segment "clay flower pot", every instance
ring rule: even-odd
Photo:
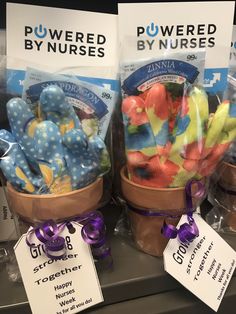
[[[103,178],[98,178],[95,182],[81,189],[66,193],[57,195],[53,194],[41,195],[35,195],[22,193],[18,192],[9,184],[7,186],[7,194],[10,207],[13,211],[23,217],[26,221],[33,222],[41,221],[50,219],[57,220],[61,220],[86,213],[97,208],[99,202],[102,196],[103,190]]]
[[[176,226],[181,216],[185,211],[185,188],[153,188],[140,185],[130,181],[127,177],[126,168],[124,167],[121,171],[121,187],[123,195],[129,205],[133,206],[134,208],[141,209],[146,211],[150,210],[153,212],[161,213],[173,216],[177,216],[176,218],[172,218],[160,216],[147,216],[139,214],[132,210],[129,210],[129,214],[131,222],[131,226],[134,239],[138,247],[144,252],[154,256],[162,256],[168,241],[161,233],[161,229],[163,225],[164,220]]]
[[[228,209],[228,213],[225,217],[226,222],[229,227],[236,231],[236,165],[223,161],[219,166],[218,171],[220,174],[219,185],[218,183],[219,188],[217,188],[216,198],[219,200],[222,205]]]

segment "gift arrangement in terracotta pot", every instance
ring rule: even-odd
[[[193,197],[193,208],[187,208],[186,199],[186,185],[193,180],[204,183],[206,178],[215,170],[218,163],[236,135],[236,119],[231,113],[232,106],[227,100],[221,103],[214,114],[209,114],[208,96],[202,87],[183,83],[154,83],[144,91],[129,95],[125,95],[122,105],[126,148],[127,166],[121,171],[122,193],[128,204],[132,229],[135,240],[140,249],[150,254],[158,256],[162,255],[167,241],[163,234],[163,224],[169,224],[176,225],[181,215],[189,210],[194,210],[203,196],[193,184],[190,190]]]
[[[12,98],[7,105],[7,112],[11,129],[11,133],[5,130],[0,130],[0,146],[3,153],[0,164],[2,170],[8,182],[7,191],[11,208],[17,213],[29,221],[39,221],[49,219],[62,219],[82,214],[97,208],[103,193],[103,174],[109,170],[110,164],[108,153],[102,139],[96,135],[89,137],[84,132],[71,104],[66,99],[63,91],[57,85],[50,85],[41,92],[39,101],[34,108],[20,98]]]

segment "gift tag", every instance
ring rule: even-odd
[[[9,209],[5,195],[2,187],[0,187],[0,242],[7,241],[15,240],[18,238],[17,233],[17,228],[18,228],[17,224],[17,220],[14,220],[14,218]]]
[[[34,234],[31,241],[37,245],[37,248],[30,248],[26,242],[26,233],[20,238],[15,247],[16,256],[31,309],[33,314],[37,314],[48,313],[53,314],[76,313],[103,301],[103,297],[92,255],[89,245],[85,243],[81,236],[81,227],[78,223],[73,223],[75,232],[71,234],[66,227],[59,235],[65,239],[66,247],[66,256],[59,260],[54,260],[47,257],[44,252],[44,247]]]
[[[164,258],[164,269],[184,286],[215,311],[217,311],[223,298],[225,292],[234,272],[236,261],[236,252],[198,215],[194,213],[193,217],[199,229],[199,236],[190,243],[188,244],[182,243],[176,238],[169,241],[163,254]],[[188,221],[186,215],[183,215],[178,226]]]

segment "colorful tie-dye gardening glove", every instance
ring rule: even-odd
[[[29,105],[20,98],[14,98],[9,101],[7,105],[8,116],[13,135],[9,134],[7,139],[3,129],[0,134],[0,145],[5,146],[10,142],[15,142],[20,153],[16,155],[13,154],[16,148],[8,150],[7,158],[2,158],[0,165],[8,181],[18,190],[36,194],[45,193],[64,193],[76,189],[81,188],[91,183],[100,175],[109,170],[110,164],[106,162],[106,166],[104,169],[104,161],[107,161],[108,156],[104,142],[99,137],[88,138],[82,129],[80,122],[74,111],[72,106],[66,101],[64,93],[58,86],[51,85],[45,88],[41,93],[38,106],[32,111]],[[6,163],[9,163],[9,157],[11,162],[11,171]],[[13,178],[12,173],[17,173]],[[6,152],[6,147],[2,149]],[[30,172],[33,170],[34,175]]]
[[[189,179],[196,178],[201,178],[211,174],[222,156],[236,136],[236,118],[234,112],[234,105],[226,101],[219,105],[215,114],[209,115],[208,97],[202,88],[196,87],[186,90],[184,85],[173,83],[162,84],[156,83],[148,90],[138,96],[129,96],[123,100],[122,107],[123,117],[125,129],[125,135],[127,162],[128,173],[131,180],[142,185],[159,188],[174,187],[181,187],[185,185]]]

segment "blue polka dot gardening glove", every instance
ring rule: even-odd
[[[64,93],[58,86],[51,85],[45,88],[42,92],[39,99],[39,103],[33,111],[28,104],[19,98],[14,98],[9,101],[7,105],[8,116],[13,135],[23,151],[25,162],[29,164],[28,168],[33,169],[36,174],[41,176],[43,183],[40,188],[26,172],[25,174],[34,188],[26,192],[35,193],[63,193],[86,186],[108,170],[110,166],[109,157],[104,142],[98,137],[88,138],[82,129],[80,122],[74,111],[73,107],[66,101]],[[5,163],[1,161],[1,167],[6,177],[13,186],[25,191],[22,185],[18,185],[11,180],[5,168]],[[16,160],[13,166],[20,167],[20,160]]]
[[[29,106],[29,105],[20,98],[12,98],[7,104],[7,113],[12,133],[17,142],[21,147],[23,149],[28,161],[30,165],[38,174],[40,173],[39,168],[37,162],[37,157],[35,147],[34,135],[36,127],[41,120],[34,115]]]
[[[26,157],[20,146],[16,141],[12,134],[5,130],[0,130],[0,148],[2,153],[1,166],[3,173],[8,180],[15,189],[21,191],[25,191],[29,193],[35,193],[37,189],[43,186],[43,181],[41,177],[34,174],[30,168],[27,161]]]
[[[80,188],[94,181],[99,174],[99,159],[95,151],[93,151],[88,138],[84,132],[80,129],[72,129],[66,133],[63,137],[63,142],[65,146],[65,150],[66,152],[65,157],[71,177],[72,183],[73,188]],[[80,178],[80,180],[77,179]]]
[[[39,167],[45,183],[49,190],[48,193],[59,194],[68,192],[72,190],[71,183],[71,179],[69,175],[69,170],[66,163],[65,158],[65,151],[62,142],[61,133],[60,135],[59,129],[56,124],[51,121],[46,120],[40,123],[36,126],[35,131],[34,137],[37,160]]]
[[[55,85],[50,85],[43,90],[40,95],[39,104],[39,108],[44,120],[49,120],[57,125],[62,135],[66,133],[68,130],[81,128],[81,124],[71,104],[66,101],[64,93],[62,89]]]

